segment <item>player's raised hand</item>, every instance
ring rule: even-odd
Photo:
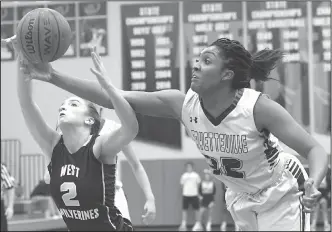
[[[96,50],[96,49],[95,45],[91,50],[91,54],[94,65],[95,68],[90,68],[91,72],[96,76],[101,86],[106,89],[109,85],[109,80],[107,72],[99,55]]]
[[[305,193],[302,199],[303,209],[304,207],[303,211],[309,213],[313,212],[316,205],[321,194],[314,185],[314,183],[313,179],[310,178],[306,180],[304,184],[304,189]]]
[[[34,64],[30,63],[32,64],[29,68],[28,70],[32,79],[40,80],[43,81],[47,82],[51,80],[53,69],[50,63],[40,63]]]
[[[144,206],[144,208],[145,214],[143,215],[142,216],[143,223],[147,225],[152,223],[155,219],[156,215],[156,211],[155,202],[154,200],[147,200]]]
[[[14,48],[15,54],[19,56],[20,68],[26,75],[28,77],[32,79],[37,79],[43,81],[49,81],[51,78],[51,72],[53,71],[52,66],[48,63],[44,63],[32,64],[21,52],[17,42],[17,38],[15,34],[14,36],[11,37],[6,39],[1,39],[1,46],[10,46],[13,50]]]
[[[1,46],[8,46],[14,50],[16,54],[19,52],[19,47],[18,47],[16,35],[15,35],[11,37],[6,39],[1,39]]]

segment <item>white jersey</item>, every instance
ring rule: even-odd
[[[193,172],[187,172],[183,173],[181,177],[180,182],[183,187],[182,192],[183,196],[190,197],[194,196],[198,196],[198,188],[201,181],[200,177],[196,172],[192,171]]]
[[[190,89],[187,93],[185,99],[182,109],[182,120],[188,132],[205,158],[211,170],[215,177],[223,182],[229,188],[234,191],[239,192],[255,193],[270,186],[281,172],[283,165],[279,156],[281,149],[276,138],[271,134],[266,131],[262,132],[258,131],[255,124],[253,113],[254,106],[261,93],[254,90],[245,88],[238,91],[232,105],[219,117],[219,121],[207,118],[208,113],[203,110],[198,94]]]

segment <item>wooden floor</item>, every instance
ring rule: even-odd
[[[62,219],[46,219],[41,216],[43,215],[15,215],[11,221],[10,219],[9,226],[9,231],[67,231],[66,227]],[[172,226],[161,226],[155,227],[157,226],[142,227],[136,226],[135,229],[137,231],[177,231],[179,227],[175,226],[171,227]],[[212,231],[220,231],[218,225],[212,227]],[[323,231],[322,225],[317,225],[317,231]],[[234,231],[232,227],[228,227],[228,231]],[[191,227],[189,226],[188,230],[191,230]]]

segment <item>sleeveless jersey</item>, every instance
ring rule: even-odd
[[[215,185],[213,181],[207,181],[203,180],[200,184],[200,193],[203,195],[214,195],[216,190],[216,189]]]
[[[240,192],[255,193],[271,185],[274,179],[278,178],[283,166],[280,161],[279,156],[281,149],[276,138],[270,133],[266,131],[259,132],[256,127],[253,114],[255,104],[261,93],[254,90],[245,88],[237,91],[232,105],[219,116],[219,122],[213,122],[205,111],[200,100],[199,95],[190,89],[187,93],[185,99],[182,109],[182,120],[188,132],[205,158],[211,169],[215,177],[223,182],[229,188],[234,191]]]
[[[63,136],[59,141],[53,150],[51,161],[48,167],[50,175],[50,182],[51,194],[69,230],[110,231],[114,231],[118,228],[122,228],[123,220],[120,212],[114,205],[115,180],[116,164],[107,165],[102,163],[93,155],[93,146],[98,135],[93,135],[85,145],[80,148],[77,152],[70,154],[63,142]]]

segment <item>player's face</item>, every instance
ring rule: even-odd
[[[193,168],[191,164],[187,164],[186,167],[186,171],[188,172],[192,172],[193,170]]]
[[[205,180],[209,181],[211,176],[210,175],[206,173],[205,176]]]
[[[219,86],[221,82],[223,75],[222,68],[224,63],[222,59],[219,54],[219,49],[215,46],[211,46],[204,49],[201,53],[199,58],[194,65],[193,68],[191,84],[191,89],[197,93],[201,94]]]
[[[59,114],[58,118],[59,124],[60,125],[64,123],[67,123],[79,125],[84,125],[85,121],[89,118],[88,111],[88,107],[85,100],[82,99],[77,97],[73,97],[66,99],[59,109]]]

